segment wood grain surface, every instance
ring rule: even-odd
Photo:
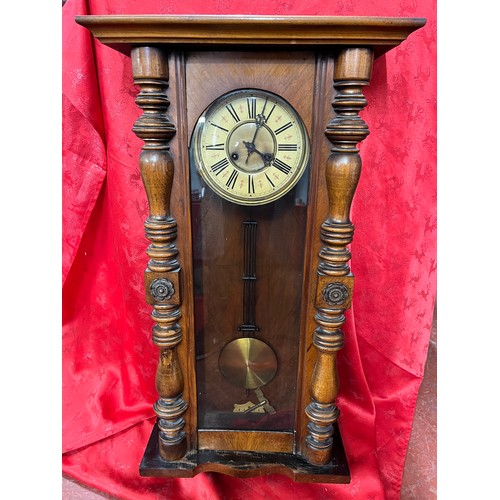
[[[281,46],[286,45],[291,48],[340,46],[341,45],[373,47],[377,56],[398,45],[414,31],[425,24],[425,19],[412,18],[358,17],[298,16],[270,16],[266,17],[252,16],[173,16],[151,15],[149,16],[76,16],[76,22],[90,29],[96,38],[108,45],[112,45],[119,50],[127,50],[127,46],[134,44],[155,44],[225,46],[246,45],[254,47],[263,45],[272,46]]]

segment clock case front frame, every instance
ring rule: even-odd
[[[246,206],[223,200],[206,187],[200,200],[192,190],[191,218],[193,235],[194,266],[193,274],[197,314],[195,318],[198,395],[199,447],[214,449],[242,448],[247,450],[293,453],[293,427],[298,358],[302,297],[307,205],[303,187],[307,191],[309,169],[305,170],[299,185],[277,200],[262,205]],[[242,87],[250,80],[260,88],[267,84],[266,92],[275,95],[276,90],[286,88],[280,97],[291,106],[305,128],[312,123],[312,101],[304,96],[303,87],[314,81],[315,67],[313,54],[301,52],[284,57],[279,53],[269,51],[257,55],[229,52],[209,54],[194,52],[186,54],[186,95],[197,93],[188,109],[188,134],[192,130],[198,111],[222,89],[222,101],[229,86]],[[243,400],[245,391],[234,387],[220,375],[215,353],[221,351],[227,342],[249,336],[268,343],[278,356],[278,374],[262,390],[277,411],[276,415],[247,415],[248,423],[241,414],[231,413],[234,403],[257,402],[254,394]],[[244,261],[243,233],[242,222],[255,220],[256,243],[255,254],[250,260],[256,261],[255,302],[255,318],[260,332],[246,332],[241,312],[245,309],[244,286],[241,279]],[[268,433],[253,444],[231,444],[228,440],[240,442],[257,434],[248,430],[259,429]],[[195,92],[204,79],[204,63],[214,71],[204,93]],[[231,74],[231,79],[217,77],[224,73]],[[292,73],[285,71],[293,65],[296,70]],[[191,165],[192,181],[196,176]],[[221,429],[233,431],[222,434]],[[309,161],[308,146],[305,152]],[[275,110],[277,120],[281,115]]]
[[[100,41],[131,56],[135,83],[142,88],[135,102],[144,112],[134,126],[134,131],[145,143],[140,161],[151,214],[145,224],[147,237],[151,242],[148,252],[151,259],[146,270],[146,296],[153,309],[153,340],[160,349],[156,388],[161,396],[154,407],[159,418],[150,438],[140,469],[144,476],[191,477],[199,472],[214,471],[244,477],[274,473],[285,474],[297,481],[349,483],[349,470],[337,426],[338,410],[333,403],[337,394],[336,352],[343,346],[342,313],[351,304],[353,279],[348,264],[350,256],[347,247],[354,233],[348,214],[361,169],[357,146],[370,132],[358,113],[367,105],[361,89],[369,83],[373,58],[399,44],[412,32],[425,24],[424,19],[368,18],[268,18],[217,16],[80,16],[76,21],[89,28]],[[230,57],[248,57],[260,68],[263,54],[271,61],[273,50],[276,62],[304,58],[314,65],[314,78],[308,84],[312,106],[309,124],[299,109],[311,139],[311,168],[304,265],[304,285],[301,316],[295,428],[293,433],[263,433],[201,432],[197,425],[192,252],[188,145],[192,128],[189,115],[195,108],[194,101],[201,96],[204,103],[197,115],[223,91],[213,88],[213,99],[207,96],[209,77],[192,93],[187,90],[190,80],[188,63],[198,56],[193,66],[203,73],[203,68],[219,63],[224,69]],[[292,86],[297,77],[296,68],[290,63],[287,72]],[[159,289],[173,291],[167,296],[154,294]],[[230,77],[227,91],[237,88]],[[257,87],[249,78],[245,86]],[[284,95],[282,87],[274,93]]]

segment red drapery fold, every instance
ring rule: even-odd
[[[257,8],[239,0],[192,1],[189,5],[177,0],[166,3],[158,0],[107,2],[100,0],[69,0],[63,7],[63,453],[63,473],[120,498],[290,498],[313,499],[322,496],[340,498],[398,498],[417,394],[423,375],[432,318],[436,284],[436,17],[434,1],[389,0],[382,6],[373,0],[330,2],[322,0],[288,1],[270,0]],[[158,351],[151,341],[150,309],[144,302],[143,274],[147,261],[143,222],[147,214],[147,203],[140,179],[138,160],[141,144],[130,130],[140,112],[135,104],[130,62],[125,56],[92,40],[89,32],[73,22],[75,14],[149,14],[361,15],[427,17],[427,25],[398,47],[375,61],[371,86],[365,90],[369,105],[362,114],[372,133],[361,145],[363,170],[351,213],[356,229],[352,250],[352,268],[356,278],[355,298],[345,324],[346,344],[339,354],[340,426],[352,476],[350,485],[297,484],[280,475],[242,480],[210,473],[187,479],[164,480],[139,477],[138,466],[153,424],[154,380]]]

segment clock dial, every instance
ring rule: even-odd
[[[192,149],[195,165],[200,175],[212,190],[226,200],[243,205],[260,205],[272,202],[283,196],[295,186],[306,169],[309,161],[309,143],[305,127],[300,117],[288,103],[277,95],[268,92],[256,90],[240,90],[226,94],[215,101],[200,117],[194,131]]]

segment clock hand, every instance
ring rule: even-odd
[[[274,156],[270,153],[262,153],[256,149],[254,149],[255,152],[260,155],[264,162],[265,166],[269,166],[272,162],[274,160]]]
[[[247,141],[243,141],[244,144],[247,149],[248,153],[247,160],[251,153],[255,152],[256,153],[263,159],[264,163],[265,166],[269,166],[272,162],[274,160],[274,156],[270,153],[263,153],[256,149],[255,144],[246,142]]]
[[[243,141],[244,144],[247,149],[248,153],[249,154],[255,151],[256,150],[255,145],[253,141],[251,142]]]
[[[253,138],[252,141],[252,142],[243,141],[244,144],[247,149],[247,157],[245,163],[246,164],[248,164],[248,161],[251,154],[252,153],[256,150],[254,142],[255,140],[256,134],[258,130],[258,128],[257,128]]]
[[[243,141],[247,149],[247,158],[245,164],[247,164],[250,156],[252,152],[256,151],[255,146],[255,140],[258,132],[261,127],[265,124],[266,120],[265,116],[262,114],[258,114],[256,120],[256,128],[251,142],[249,143],[245,141]]]

